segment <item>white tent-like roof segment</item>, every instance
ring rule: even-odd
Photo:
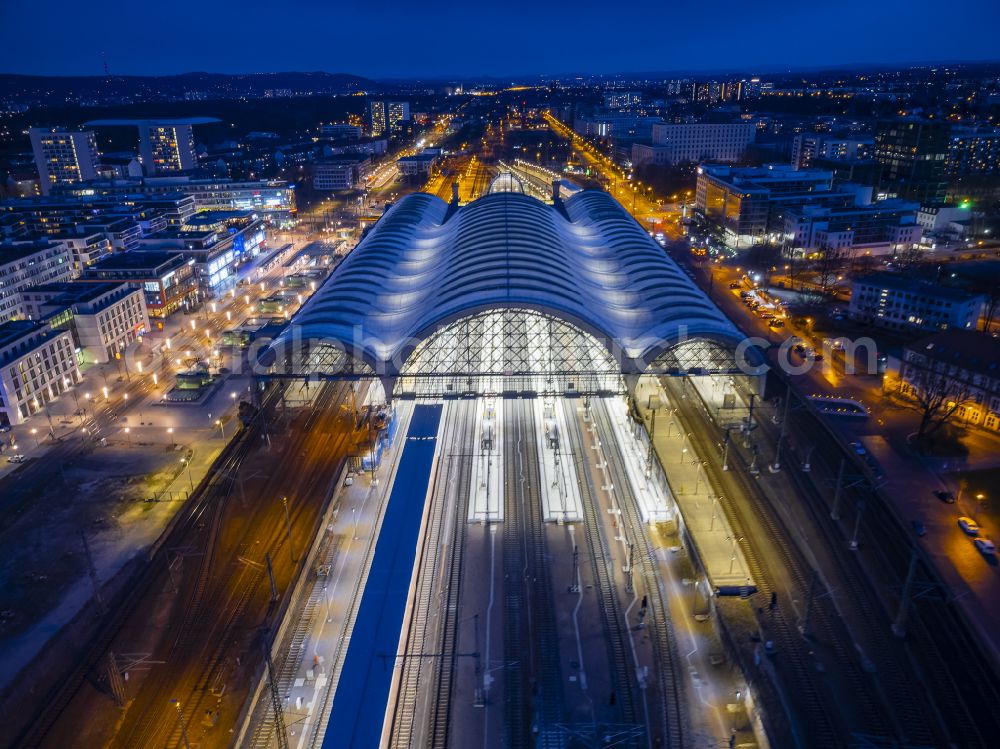
[[[448,323],[487,309],[514,308],[538,310],[577,326],[603,341],[625,370],[639,371],[661,352],[686,339],[709,338],[734,348],[743,336],[618,203],[604,191],[587,190],[554,207],[519,192],[496,192],[456,209],[429,193],[411,194],[392,207],[294,317],[293,324],[274,341],[279,345],[295,326],[299,338],[333,341],[382,372],[395,373],[418,343]]]

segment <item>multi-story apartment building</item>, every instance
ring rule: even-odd
[[[797,169],[809,169],[817,159],[832,161],[844,161],[865,160],[871,158],[875,140],[871,138],[836,137],[827,134],[809,133],[800,133],[795,136],[792,142],[791,165]]]
[[[1000,128],[952,128],[948,148],[945,170],[947,177],[962,177],[976,175],[991,175],[1000,174]]]
[[[926,399],[930,395],[941,395],[945,397],[944,406],[955,408],[953,419],[958,423],[980,427],[995,432],[1000,430],[1000,340],[979,332],[964,330],[950,330],[930,335],[905,346],[897,366],[889,368],[896,370],[896,377],[886,377],[886,385],[905,397]]]
[[[120,282],[75,282],[47,284],[30,288],[22,294],[26,311],[31,319],[49,322],[59,320],[57,327],[64,327],[72,331],[77,345],[82,348],[86,357],[95,363],[104,363],[120,357],[130,344],[149,331],[149,322],[143,292],[135,284]]]
[[[198,164],[192,125],[187,123],[167,122],[140,122],[139,127],[140,136],[139,147],[141,159],[148,175],[182,172],[196,168]]]
[[[43,410],[47,404],[81,380],[71,332],[65,330],[53,329],[48,324],[26,320],[18,320],[0,323],[0,426],[18,425],[30,416]]]
[[[368,102],[368,109],[367,116],[369,131],[372,136],[380,136],[386,133],[388,129],[388,116],[386,104],[385,100],[372,100]]]
[[[878,122],[874,142],[874,156],[880,167],[879,191],[887,196],[911,200],[924,204],[940,203],[944,201],[947,185],[945,172],[950,140],[950,124],[945,121],[914,118],[900,118]]]
[[[897,331],[908,332],[954,330],[975,330],[983,307],[983,297],[963,290],[884,272],[855,278],[852,282],[848,316],[858,322]]]
[[[43,128],[31,128],[29,135],[39,176],[39,184],[42,194],[47,195],[54,185],[63,184],[74,184],[82,181],[96,179],[99,175],[99,163],[100,159],[95,136],[93,131],[74,131]]]
[[[386,108],[387,124],[390,132],[397,132],[402,129],[404,123],[408,123],[411,119],[409,102],[404,102],[397,101],[388,103]]]
[[[44,240],[40,241],[14,242],[0,244],[0,323],[16,318],[24,316],[23,302],[20,294],[26,289],[34,285],[71,280],[72,275],[72,256],[68,247],[63,243]]]
[[[127,282],[137,286],[143,291],[146,309],[149,317],[161,319],[190,304],[197,295],[197,282],[194,269],[194,263],[179,252],[153,251],[132,251],[111,255],[88,269],[79,280],[83,282],[100,283],[108,281]],[[162,321],[157,326],[162,328]]]
[[[80,232],[56,234],[50,237],[54,240],[63,243],[71,251],[73,276],[79,276],[84,269],[94,264],[104,257],[112,252],[112,246],[110,241],[103,232],[96,231],[92,232]]]
[[[645,163],[666,164],[688,163],[701,161],[734,163],[743,159],[748,145],[754,141],[756,130],[754,123],[685,123],[681,124],[667,123],[657,123],[652,126],[650,145],[634,144],[632,148],[632,159],[634,166]]]

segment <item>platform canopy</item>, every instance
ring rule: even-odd
[[[736,371],[736,351],[744,337],[622,206],[604,191],[588,190],[551,205],[516,191],[494,191],[461,208],[424,193],[411,194],[392,207],[294,317],[291,324],[273,341],[270,356],[275,371],[306,375],[344,367],[396,381],[401,376],[484,375],[482,348],[501,353],[489,356],[494,374],[552,374],[552,370],[535,372],[539,362],[572,360],[578,368],[585,359],[623,376],[643,374],[653,365],[673,370]],[[531,354],[531,347],[551,347],[565,341],[580,341],[581,355]],[[552,321],[545,336],[539,335],[541,321]],[[322,350],[339,351],[335,356],[316,357]],[[428,351],[438,340],[444,348],[440,352]],[[485,343],[483,332],[494,331]],[[602,352],[595,360],[594,345]]]

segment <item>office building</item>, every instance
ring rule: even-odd
[[[704,161],[733,163],[743,159],[748,145],[754,141],[757,129],[753,123],[718,124],[712,123],[691,123],[687,124],[655,123],[651,131],[651,145],[635,144],[632,149],[633,166],[646,163],[661,164],[677,164]]]
[[[945,197],[947,184],[945,172],[950,140],[950,124],[944,121],[929,120],[916,118],[902,118],[880,121],[877,126],[874,142],[874,156],[880,167],[879,192],[889,197],[897,197],[925,204],[942,203]]]
[[[319,127],[319,134],[324,137],[328,137],[337,140],[341,139],[352,140],[360,140],[363,134],[361,126],[348,123],[322,123]]]
[[[133,251],[109,256],[86,270],[79,280],[83,282],[98,283],[110,281],[125,282],[138,286],[144,294],[145,306],[149,317],[162,319],[192,303],[197,295],[197,283],[194,271],[194,263],[179,252],[153,251]]]
[[[149,322],[143,292],[135,284],[109,281],[108,283],[76,282],[46,284],[30,288],[22,294],[26,311],[30,319],[54,323],[71,331],[77,346],[83,349],[85,358],[96,363],[104,363],[120,357],[129,345],[149,331]]]
[[[296,215],[295,185],[282,180],[264,180],[194,179],[184,176],[149,178],[141,180],[114,180],[91,183],[84,189],[65,189],[60,191],[64,195],[114,197],[120,201],[147,206],[161,205],[170,213],[170,226],[181,226],[195,211],[234,210],[251,210],[258,213],[269,222],[281,226],[292,225]]]
[[[353,155],[330,159],[314,164],[312,168],[313,182],[313,188],[317,190],[348,190],[357,187],[363,183],[371,169],[371,158],[366,155]]]
[[[980,427],[993,432],[1000,431],[1000,340],[971,330],[950,330],[933,334],[904,346],[901,359],[887,376],[886,385],[904,397],[913,398],[936,389],[957,404],[953,422],[968,426]]]
[[[386,102],[382,100],[372,100],[368,102],[368,122],[370,135],[375,136],[380,136],[386,133],[388,129],[388,116]]]
[[[70,249],[64,243],[45,240],[37,241],[17,241],[0,244],[0,323],[19,317],[25,317],[21,293],[31,286],[55,282],[68,281],[72,276],[72,263]]]
[[[769,240],[780,242],[784,230],[784,210],[789,207],[810,205],[829,206],[845,206],[854,204],[857,199],[857,189],[833,189],[833,173],[821,170],[795,170],[788,164],[772,164],[761,167],[742,168],[720,165],[703,165],[698,167],[695,206],[695,214],[722,233],[724,240],[730,247],[739,248]]]
[[[875,273],[852,280],[848,317],[863,324],[904,332],[952,330],[975,330],[983,305],[983,297],[963,290],[888,273]]]
[[[796,135],[792,142],[791,165],[797,169],[808,169],[818,160],[835,161],[844,161],[865,160],[871,158],[875,140],[868,138],[836,137],[824,134],[808,133],[801,133]]]
[[[573,130],[584,137],[605,138],[613,138],[617,140],[648,141],[651,139],[654,125],[662,123],[662,118],[637,114],[629,112],[604,112],[577,117],[574,121]]]
[[[919,243],[923,228],[917,221],[918,204],[895,200],[888,200],[864,205],[834,206],[804,205],[787,207],[784,211],[785,244],[793,254],[807,255],[815,251],[829,249],[871,255],[894,254],[912,249]]]
[[[192,125],[185,123],[163,122],[144,122],[139,124],[140,139],[139,143],[141,160],[148,175],[179,173],[196,168],[198,164]]]
[[[30,416],[43,410],[46,405],[80,381],[80,374],[71,333],[67,330],[53,329],[48,324],[27,320],[18,320],[0,323],[0,426],[18,425]]]
[[[33,128],[28,132],[39,177],[39,185],[43,195],[47,195],[54,184],[73,184],[88,180],[96,179],[99,175],[99,165],[100,159],[93,131],[73,131],[43,128]]]
[[[428,176],[436,161],[436,156],[432,154],[422,153],[399,158],[396,162],[400,172],[404,177],[410,179]]]

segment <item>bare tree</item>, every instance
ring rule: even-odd
[[[815,264],[816,271],[821,294],[827,295],[831,287],[844,267],[849,255],[845,250],[823,246],[818,251],[818,258]]]
[[[907,374],[903,378],[908,387],[907,391],[921,417],[917,435],[917,441],[927,439],[949,422],[958,410],[969,399],[969,389],[967,384],[925,365],[909,361],[904,364],[903,370]]]

